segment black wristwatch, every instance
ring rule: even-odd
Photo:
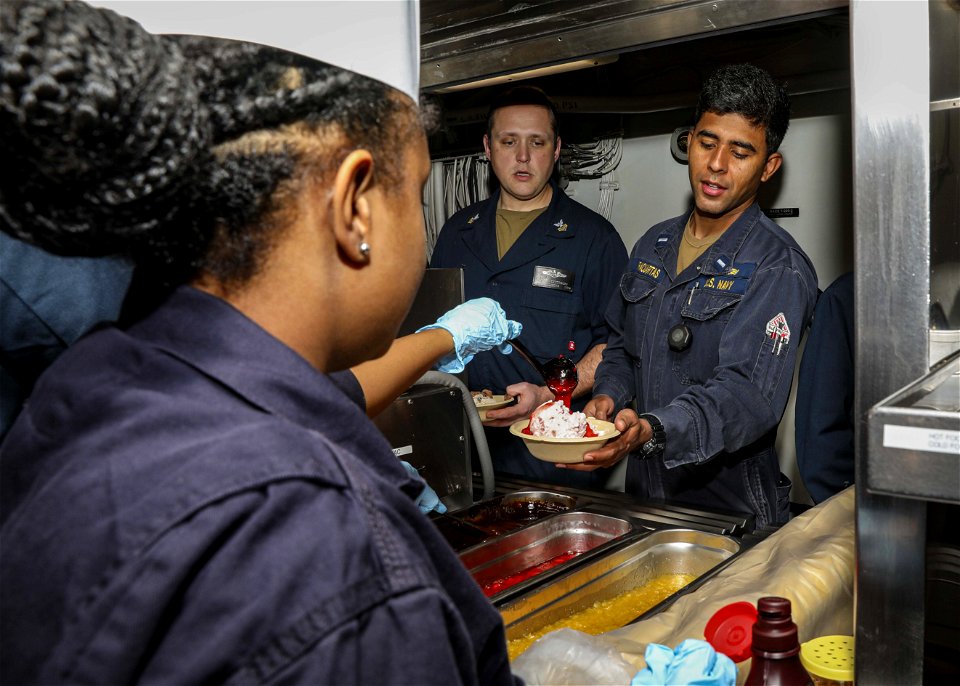
[[[659,456],[663,453],[665,446],[665,430],[661,421],[655,416],[651,414],[642,414],[638,417],[646,420],[650,423],[653,433],[652,438],[641,445],[640,450],[641,455],[646,458]]]

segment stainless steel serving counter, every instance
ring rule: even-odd
[[[513,478],[498,478],[493,497],[443,515],[433,515],[434,522],[459,555],[466,568],[506,619],[513,657],[523,651],[538,634],[560,623],[579,622],[603,632],[658,613],[698,588],[775,529],[756,530],[752,515],[661,503],[639,502],[622,492],[582,490]],[[597,602],[605,603],[602,626],[592,620]]]

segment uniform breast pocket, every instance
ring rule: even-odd
[[[691,335],[691,345],[684,351],[671,353],[674,358],[673,368],[681,383],[685,385],[703,384],[711,376],[719,361],[720,342],[742,296],[735,293],[721,293],[708,291],[695,291],[693,297],[681,307],[682,322],[689,328]]]
[[[635,359],[639,359],[643,346],[643,337],[647,333],[646,328],[654,298],[652,296],[657,287],[657,283],[635,273],[627,273],[622,276],[620,284],[620,293],[626,304],[624,322],[624,346],[627,352]]]
[[[524,327],[522,339],[537,357],[546,360],[566,351],[568,342],[575,339],[575,333],[581,320],[585,318],[582,298],[579,294],[556,291],[540,288],[529,288],[524,291],[521,299],[522,311],[520,320]]]

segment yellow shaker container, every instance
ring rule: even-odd
[[[854,636],[833,635],[815,638],[802,644],[800,656],[801,662],[813,681],[815,686],[843,686],[854,683]]]

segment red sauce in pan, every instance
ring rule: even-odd
[[[482,589],[487,597],[491,597],[526,580],[534,577],[567,561],[581,554],[579,551],[568,551],[547,560],[505,577],[483,584]]]

